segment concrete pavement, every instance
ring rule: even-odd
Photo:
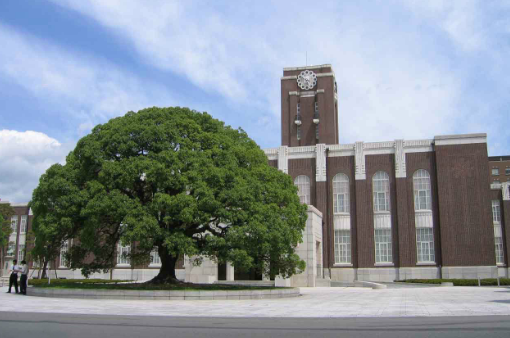
[[[351,317],[409,317],[428,316],[432,317],[449,316],[471,316],[510,315],[510,288],[472,287],[441,287],[375,290],[364,288],[301,288],[302,297],[283,299],[251,300],[183,301],[129,300],[67,299],[45,298],[6,294],[7,288],[3,287],[0,294],[0,312],[27,312],[50,313],[156,316],[232,317],[315,317],[328,318]]]

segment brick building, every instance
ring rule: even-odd
[[[437,136],[432,139],[418,140],[400,140],[370,143],[338,144],[338,108],[335,77],[331,64],[311,67],[285,68],[281,79],[282,97],[282,146],[265,150],[271,165],[291,175],[299,188],[301,200],[316,207],[323,215],[323,253],[324,275],[338,281],[366,280],[379,281],[412,278],[466,278],[508,276],[507,262],[509,254],[510,234],[506,234],[504,224],[510,222],[510,204],[507,179],[491,187],[487,172],[497,166],[494,161],[488,162],[486,134]],[[499,164],[499,172],[506,176],[507,166]]]
[[[15,213],[9,221],[11,222],[11,226],[13,230],[9,238],[9,243],[7,247],[3,248],[2,257],[2,267],[0,271],[1,275],[5,276],[9,267],[15,258],[20,262],[26,258],[27,248],[27,235],[30,230],[33,216],[27,204],[11,204],[11,207],[14,209]],[[0,203],[9,203],[6,201],[0,201]]]
[[[510,182],[510,156],[492,156],[488,158],[489,160],[489,175],[491,184],[498,184],[506,182]]]
[[[265,150],[270,165],[290,175],[298,187],[301,201],[309,205],[307,225],[303,235],[304,241],[296,250],[307,263],[307,270],[290,281],[281,281],[282,285],[313,286],[325,280],[348,282],[355,280],[389,281],[413,278],[484,278],[509,275],[508,267],[510,231],[505,231],[505,224],[510,225],[510,157],[488,157],[486,134],[450,135],[418,140],[396,140],[381,142],[356,142],[352,144],[338,144],[338,102],[335,75],[330,64],[295,68],[285,68],[281,80],[281,146]],[[237,273],[230,264],[219,266],[213,261],[205,259],[201,267],[192,266],[187,259],[179,264],[178,277],[193,282],[213,282],[217,280],[258,279],[262,277]],[[147,265],[133,265],[122,253],[131,251],[134,246],[118,246],[117,268],[113,272],[113,278],[150,279],[159,271],[159,258],[155,251]],[[52,263],[61,277],[80,277],[79,271],[68,271],[62,258]],[[30,212],[20,209],[18,223]],[[19,231],[16,247],[16,253],[23,242]],[[67,243],[62,248],[63,253],[72,243]],[[99,274],[94,277],[110,277]]]

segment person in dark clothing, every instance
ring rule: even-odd
[[[20,263],[22,264],[20,268],[21,275],[20,280],[20,293],[24,295],[26,295],[27,287],[28,270],[28,266],[25,260],[24,260]]]
[[[18,294],[18,272],[20,272],[19,266],[17,264],[17,260],[14,260],[10,270],[11,274],[10,273],[9,284],[9,288],[7,293],[11,293],[11,289],[14,284],[16,294]]]

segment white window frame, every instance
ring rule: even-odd
[[[334,230],[334,241],[335,247],[334,245],[335,264],[350,264],[352,259],[351,254],[351,234],[350,230],[339,230]]]
[[[158,252],[158,248],[156,247],[154,247],[150,254],[150,262],[149,266],[161,266],[161,260]]]
[[[495,238],[495,247],[496,263],[499,265],[504,265],[505,262],[504,261],[503,241],[502,237],[498,237],[500,236],[496,237]]]
[[[491,172],[493,176],[499,176],[499,168],[492,168],[492,171]]]
[[[492,200],[492,211],[493,223],[496,224],[500,224],[501,220],[500,205],[500,201],[498,200]]]
[[[11,227],[15,234],[17,232],[18,218],[18,217],[19,216],[15,215],[11,217]]]
[[[25,244],[19,244],[18,247],[18,263],[21,264],[21,260],[22,262],[25,258]]]
[[[434,237],[433,228],[417,228],[416,231],[417,256],[417,263],[435,263],[435,258]]]
[[[22,233],[22,234],[27,232],[28,218],[28,216],[26,215],[22,215],[21,218],[20,229],[20,233]]]
[[[68,241],[64,241],[62,244],[60,251],[59,263],[59,267],[62,268],[67,268],[69,264],[67,263],[69,263],[65,256],[65,255],[68,251],[69,244]]]
[[[375,259],[376,264],[388,264],[393,262],[392,257],[392,228],[386,228],[384,229],[374,229],[375,247],[375,255],[376,261]]]
[[[374,212],[390,212],[391,208],[390,199],[390,190],[389,175],[383,171],[379,171],[375,173],[372,179],[373,193],[373,204]]]
[[[308,176],[304,175],[300,175],[295,178],[294,183],[298,188],[298,195],[300,199],[300,202],[304,204],[310,204],[310,194],[311,186],[310,179]]]
[[[122,246],[122,244],[118,242],[117,249],[117,267],[126,267],[131,266],[131,263],[129,255],[131,251],[131,245]]]
[[[431,195],[431,184],[430,175],[427,170],[419,169],[413,175],[413,183],[414,201],[415,211],[420,210],[432,210]]]
[[[425,213],[428,217],[432,217],[431,181],[429,172],[424,169],[419,169],[413,173],[413,189],[415,213]],[[420,227],[416,223],[416,255],[418,264],[435,264],[435,257],[434,236],[433,227]]]
[[[9,242],[7,248],[6,256],[13,257],[15,253],[16,247],[15,243],[11,242]]]
[[[333,197],[333,210],[334,214],[341,214],[345,215],[350,214],[350,191],[349,180],[348,176],[342,173],[340,173],[334,176],[332,183]]]

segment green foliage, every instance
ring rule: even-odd
[[[83,217],[80,216],[80,210],[85,203],[86,194],[83,193],[76,184],[75,175],[71,167],[58,164],[54,164],[41,176],[38,187],[34,190],[32,200],[30,203],[34,216],[32,226],[31,240],[35,239],[35,245],[30,254],[32,259],[39,262],[44,262],[43,267],[45,269],[48,262],[53,260],[60,255],[60,250],[63,242],[74,237],[78,229],[83,222]]]
[[[12,233],[11,222],[10,223],[11,218],[15,213],[14,209],[10,205],[9,203],[0,203],[0,249],[6,247],[9,241],[9,237]]]
[[[152,248],[157,247],[163,264],[158,279],[176,278],[174,267],[177,257],[199,255],[212,257],[222,262],[229,261],[238,269],[254,269],[267,274],[289,276],[305,268],[293,250],[301,240],[306,221],[306,206],[300,205],[291,177],[268,165],[265,153],[241,130],[234,130],[206,113],[200,113],[183,108],[158,108],[154,107],[113,119],[105,124],[96,126],[91,133],[79,141],[74,151],[70,153],[65,166],[55,165],[42,177],[39,186],[34,193],[33,204],[36,244],[40,254],[49,257],[56,253],[57,244],[68,238],[78,238],[69,252],[71,268],[81,268],[85,275],[98,271],[107,271],[116,264],[115,249],[117,243],[137,243],[130,257],[136,261],[146,261]]]
[[[443,282],[452,282],[456,286],[478,286],[478,279],[409,279],[401,282],[412,283],[435,284],[440,284]],[[493,278],[488,279],[481,279],[481,286],[498,286],[497,279]],[[510,285],[510,278],[500,278],[500,285]]]

